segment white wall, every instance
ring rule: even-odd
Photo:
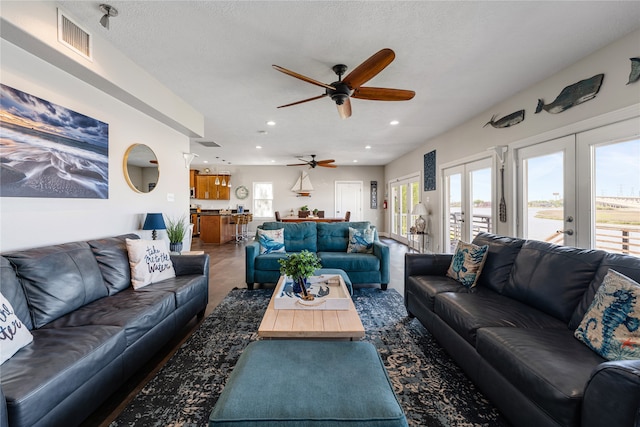
[[[16,198],[6,197],[0,198],[0,251],[6,251],[114,235],[140,229],[146,212],[161,212],[173,216],[187,213],[189,208],[188,187],[188,174],[182,153],[189,151],[189,138],[60,69],[1,39],[0,49],[2,53],[0,68],[2,83],[109,124],[109,199],[70,199]],[[129,188],[123,174],[123,157],[127,148],[133,143],[145,143],[153,149],[159,161],[160,176],[156,190],[147,194],[139,194]],[[167,201],[173,194],[174,202]]]
[[[461,159],[482,153],[492,146],[507,145],[527,139],[537,142],[548,140],[550,136],[572,127],[588,126],[584,121],[633,106],[640,116],[640,81],[626,86],[630,70],[629,58],[640,56],[640,31],[636,31],[545,80],[492,107],[465,123],[441,135],[426,141],[423,146],[388,164],[385,169],[386,182],[407,174],[407,171],[423,170],[423,155],[435,149],[438,168]],[[606,74],[596,98],[557,114],[550,114],[544,111],[538,114],[534,114],[538,98],[544,99],[545,103],[551,103],[564,87],[600,73]],[[443,186],[441,176],[437,176],[436,191],[422,192],[422,200],[429,198],[428,208],[432,211],[432,250],[439,251],[439,238],[442,227],[441,191]],[[511,128],[495,129],[490,126],[482,128],[493,115],[503,116],[522,109],[526,110],[525,121]],[[511,153],[509,149],[505,170],[505,190],[507,203],[512,203],[514,199]],[[510,214],[507,223],[498,223],[496,232],[500,234],[515,235],[514,215]],[[384,219],[388,230],[389,219],[388,214]],[[488,84],[499,84],[499,82],[488,82]]]
[[[253,210],[253,182],[274,182],[274,210],[279,211],[284,217],[293,209],[296,213],[301,206],[308,205],[311,210],[315,208],[325,211],[325,216],[332,216],[335,209],[335,181],[363,181],[363,220],[369,221],[378,227],[382,227],[384,215],[380,193],[380,189],[384,181],[384,166],[340,166],[336,168],[328,168],[318,167],[311,169],[300,167],[272,166],[239,166],[225,165],[224,170],[230,172],[232,185],[230,201],[221,201],[192,199],[190,203],[199,205],[204,209],[224,209],[229,208],[236,209],[238,204],[244,205],[245,209]],[[299,197],[291,190],[302,170],[307,172],[314,188],[311,197]],[[378,209],[370,209],[370,181],[378,181]],[[248,198],[240,200],[235,197],[235,188],[241,185],[247,187],[250,193]],[[251,229],[266,220],[273,220],[273,218],[256,218],[250,226]]]
[[[4,1],[1,8],[0,24],[2,28],[2,38],[41,58],[72,75],[107,93],[151,117],[188,136],[199,137],[204,134],[204,120],[201,114],[96,33],[91,35],[92,53],[92,62],[86,59],[60,43],[57,38],[57,23],[58,3],[53,1]],[[83,25],[62,9],[66,15],[80,25]]]

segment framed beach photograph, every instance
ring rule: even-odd
[[[0,83],[0,197],[77,198],[108,199],[108,124],[98,120],[47,101]]]

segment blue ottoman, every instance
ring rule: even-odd
[[[407,427],[407,421],[395,395],[383,364],[374,346],[365,342],[310,341],[297,340],[282,341],[254,341],[244,351],[238,361],[210,415],[209,426],[249,426],[315,426],[339,427],[344,426],[389,427]]]
[[[340,269],[321,268],[316,270],[313,275],[317,276],[325,274],[330,275],[340,275],[343,279],[347,288],[352,296],[353,294],[353,286],[351,281],[349,277],[346,272]]]

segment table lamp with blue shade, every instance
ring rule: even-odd
[[[143,230],[152,230],[152,239],[155,240],[157,239],[157,230],[167,229],[163,217],[162,213],[148,213],[143,226]]]

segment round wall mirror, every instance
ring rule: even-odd
[[[129,186],[135,191],[141,193],[147,193],[151,191],[156,187],[159,177],[159,167],[156,155],[147,145],[141,144],[134,144],[127,149],[124,157],[123,166],[125,178]]]

